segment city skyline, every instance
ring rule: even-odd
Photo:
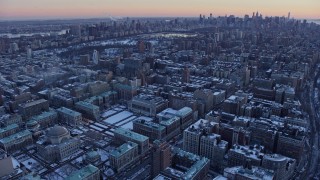
[[[80,18],[94,18],[117,17],[189,17],[196,16],[199,14],[206,14],[207,16],[211,13],[215,16],[220,16],[231,15],[242,16],[246,14],[251,15],[252,13],[257,11],[264,16],[287,16],[287,12],[291,12],[291,17],[302,19],[318,19],[320,15],[319,16],[318,10],[320,6],[320,1],[312,0],[301,1],[295,0],[273,1],[264,1],[246,0],[242,1],[226,0],[222,2],[215,0],[184,1],[178,0],[167,0],[152,2],[144,0],[138,0],[133,3],[129,0],[113,1],[110,0],[106,1],[99,0],[87,1],[81,0],[76,2],[69,0],[44,1],[36,0],[29,0],[27,4],[21,0],[3,0],[0,4],[1,9],[0,14],[0,20],[16,20],[39,19],[57,19]]]

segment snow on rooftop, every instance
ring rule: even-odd
[[[120,126],[125,124],[138,118],[136,117],[138,116],[133,116],[121,122],[116,123],[115,125],[120,125]]]
[[[141,116],[137,118],[140,119],[147,121],[153,121],[153,118],[148,117],[144,116]]]
[[[90,125],[88,126],[98,131],[102,131],[104,130],[98,127],[93,125]]]
[[[131,121],[132,122],[128,122],[128,123],[121,126],[121,127],[125,129],[129,129],[132,130],[133,128],[133,122]]]
[[[109,124],[114,124],[123,120],[133,115],[133,113],[127,111],[123,111],[110,117],[104,120],[103,121]]]
[[[116,113],[118,112],[114,110],[109,110],[105,112],[102,114],[103,119],[104,118],[108,117]]]
[[[105,131],[105,135],[106,134],[113,136],[114,136],[114,133],[109,131]]]
[[[26,169],[34,171],[39,171],[43,169],[44,167],[35,160],[32,158],[30,158],[26,160],[21,163],[26,167]]]
[[[101,124],[99,123],[94,123],[94,125],[99,126],[101,128],[108,129],[109,127]]]

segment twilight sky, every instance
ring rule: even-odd
[[[239,16],[246,14],[250,15],[257,10],[265,16],[287,16],[287,12],[291,12],[291,17],[300,18],[320,18],[320,0],[158,0],[160,1],[154,0],[0,0],[0,19],[26,19],[79,18],[103,17],[114,16],[197,16],[201,13],[207,15],[211,13],[215,16],[228,15],[233,14]]]

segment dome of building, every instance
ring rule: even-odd
[[[68,130],[64,127],[56,125],[55,126],[50,128],[47,133],[47,137],[48,137],[52,144],[57,144],[61,143],[62,140],[67,139],[68,139],[70,135]]]

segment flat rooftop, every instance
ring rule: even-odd
[[[58,108],[57,111],[68,115],[73,117],[77,116],[81,116],[81,113],[78,112],[64,107],[60,107],[62,108]]]
[[[149,138],[145,136],[134,132],[127,129],[125,129],[120,127],[120,128],[115,129],[114,132],[115,133],[117,133],[125,136],[134,140],[141,142],[147,141]]]
[[[0,134],[4,132],[6,132],[19,127],[17,124],[11,124],[3,128],[0,128]]]
[[[6,137],[2,139],[0,139],[0,142],[4,144],[8,143],[15,140],[19,139],[26,136],[32,135],[32,133],[30,131],[26,130],[22,131],[21,131],[17,133],[10,136]]]
[[[112,151],[111,150],[110,155],[114,156],[115,157],[119,157],[126,153],[134,148],[138,146],[137,144],[129,141],[128,142],[123,144]]]
[[[77,171],[74,172],[65,179],[68,180],[79,180],[88,178],[90,176],[95,173],[99,171],[100,170],[96,167],[90,164],[82,168]]]

